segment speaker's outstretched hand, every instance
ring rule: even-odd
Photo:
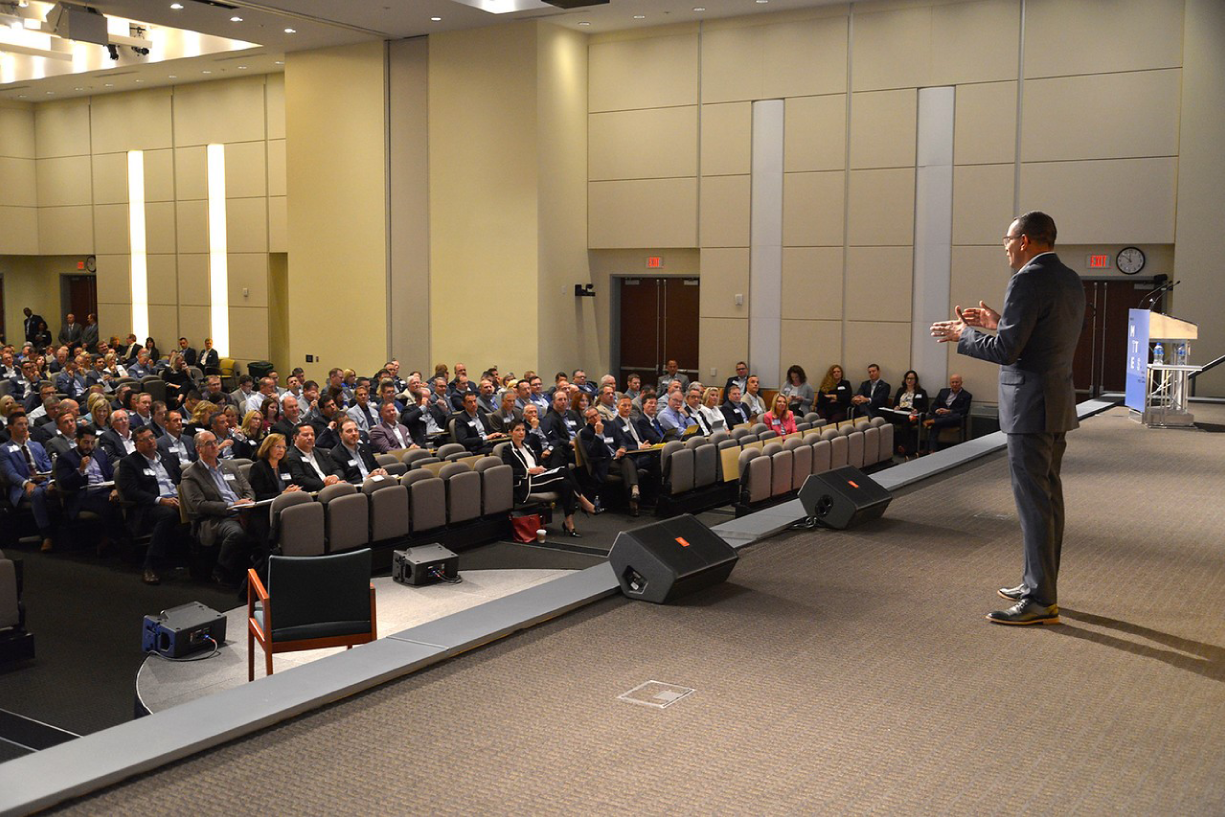
[[[980,300],[978,307],[970,307],[960,313],[962,318],[966,325],[991,330],[997,329],[1000,318],[1000,314]]]
[[[959,340],[967,324],[964,318],[962,308],[958,304],[955,308],[958,320],[942,321],[933,323],[930,330],[931,336],[941,343]]]

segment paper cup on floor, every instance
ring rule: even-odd
[[[536,531],[536,538],[539,543],[544,543],[546,539],[547,531],[542,528]]]

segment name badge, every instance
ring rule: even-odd
[[[915,394],[915,399],[921,399],[925,396],[921,392]]]
[[[281,480],[286,482],[290,481],[291,477],[291,475],[287,473],[280,475]]]
[[[474,420],[471,420],[467,423],[474,429],[478,428],[478,421]]]
[[[156,472],[152,469],[144,469],[144,475],[156,478]]]
[[[565,421],[566,425],[572,428],[574,428],[577,422],[572,419],[566,419]]]
[[[223,479],[228,482],[233,482],[236,478],[234,474],[225,473],[227,474],[223,474]]]
[[[371,477],[370,476],[371,481],[379,482],[384,480],[384,477],[381,475],[376,475]]]
[[[356,459],[351,459],[348,463],[348,465],[354,467],[358,467],[359,463]]]
[[[841,385],[837,387],[837,390],[841,391],[846,389],[847,387],[845,386],[841,386]]]
[[[9,445],[9,451],[13,453],[20,453],[20,446],[15,444]]]

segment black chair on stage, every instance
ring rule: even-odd
[[[266,676],[273,673],[272,657],[276,653],[365,644],[377,639],[375,592],[370,580],[372,559],[369,548],[352,552],[325,556],[303,557],[272,556],[269,560],[267,590],[253,568],[248,571],[248,681],[254,680],[256,641],[265,653]]]

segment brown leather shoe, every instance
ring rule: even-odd
[[[932,428],[934,425],[934,419],[924,419],[923,423],[924,427],[928,428]]]
[[[43,540],[39,551],[45,553],[50,552],[53,550],[53,543],[52,539],[48,537]]]
[[[143,583],[150,585],[156,585],[160,584],[160,579],[156,572],[150,568],[147,568],[143,570],[142,579]]]

